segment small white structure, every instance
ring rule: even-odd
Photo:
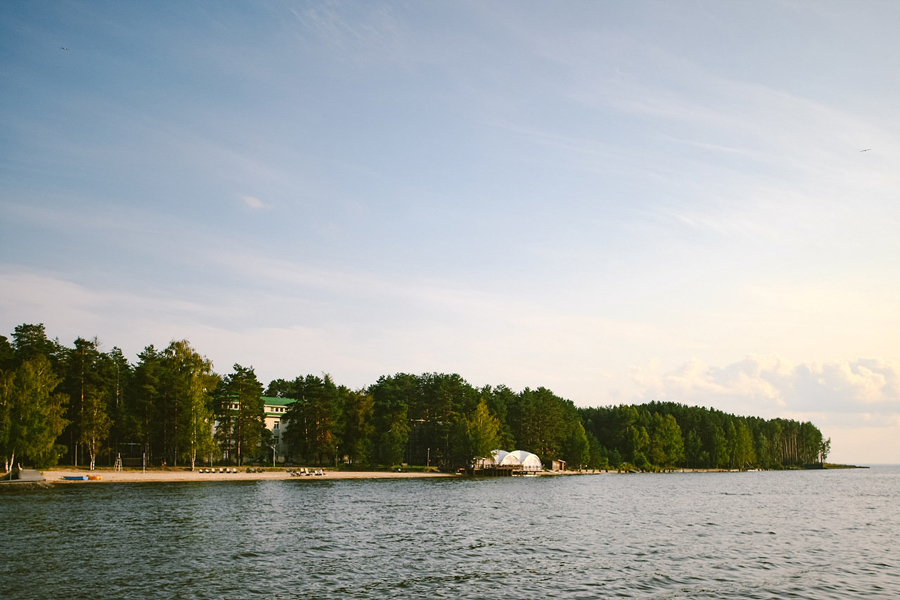
[[[535,454],[520,450],[517,450],[510,453],[507,458],[510,456],[514,456],[521,466],[522,470],[527,471],[542,471],[543,467],[539,457]]]
[[[483,468],[500,467],[505,467],[512,468],[516,471],[539,472],[543,470],[542,464],[538,456],[532,453],[520,450],[508,452],[499,449],[492,451],[492,458],[486,458],[481,460],[479,466]]]

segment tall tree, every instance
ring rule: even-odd
[[[79,420],[80,440],[88,454],[90,470],[94,470],[96,465],[96,459],[102,444],[106,441],[112,422],[106,411],[106,395],[103,390],[93,390],[82,398],[81,409]]]
[[[7,374],[0,383],[0,403],[4,407],[1,411],[7,415],[3,422],[6,430],[0,436],[4,444],[4,457],[7,470],[11,469],[18,456],[30,459],[40,468],[55,465],[64,449],[56,444],[57,437],[61,434],[67,423],[64,417],[67,398],[62,394],[54,392],[60,380],[53,372],[48,358],[39,354],[23,361],[11,379]]]
[[[399,374],[391,377],[382,376],[369,390],[373,398],[373,419],[374,423],[373,444],[375,459],[378,463],[388,466],[399,464],[403,461],[404,455],[409,438],[410,429],[408,417],[408,410],[410,399],[414,399],[417,392],[417,381],[413,375]]]
[[[586,466],[591,459],[590,444],[584,428],[580,421],[571,421],[567,427],[567,432],[563,440],[561,456],[567,462],[567,468],[580,470]]]
[[[211,361],[194,350],[187,340],[172,341],[163,353],[164,383],[166,395],[172,398],[174,417],[172,421],[173,433],[172,461],[175,465],[179,459],[188,461],[193,471],[198,457],[207,456],[214,450],[212,393],[219,382],[219,377],[214,373]]]
[[[743,419],[737,419],[735,427],[734,453],[733,468],[746,469],[755,464],[757,460],[752,436],[749,428],[746,424]]]
[[[69,425],[65,438],[70,444],[70,458],[73,464],[78,465],[86,451],[90,465],[95,462],[97,453],[106,440],[111,421],[107,413],[105,386],[102,364],[104,358],[97,338],[89,339],[78,337],[74,343],[74,348],[64,350],[65,374],[62,387],[70,399],[68,415]]]
[[[363,390],[353,391],[342,386],[338,391],[342,402],[342,414],[341,439],[340,446],[350,465],[367,464],[371,461],[372,443],[372,436],[374,431],[373,416],[373,397]]]
[[[127,416],[123,426],[129,438],[140,444],[144,459],[150,463],[155,463],[157,453],[164,455],[160,444],[158,432],[161,419],[157,419],[157,400],[160,394],[162,375],[162,354],[151,344],[138,354],[138,360],[126,394]]]
[[[831,445],[831,441],[830,437],[822,441],[819,452],[819,462],[824,464],[830,452]]]
[[[252,367],[247,368],[235,363],[232,373],[225,376],[217,387],[214,394],[215,414],[217,425],[216,439],[219,443],[224,455],[230,459],[232,455],[237,465],[243,465],[244,457],[259,451],[263,438],[265,416],[262,395],[263,387],[258,380]]]
[[[501,385],[496,387],[486,386],[481,390],[481,396],[486,402],[491,414],[495,416],[500,424],[500,429],[498,434],[497,448],[512,448],[516,446],[513,433],[508,422],[508,412],[510,404],[514,404],[516,400],[514,391],[505,386]]]
[[[681,463],[684,459],[684,442],[681,429],[673,415],[669,414],[663,417],[663,421],[658,433],[662,440],[662,446],[665,458],[660,465],[666,467],[673,467]]]
[[[9,472],[12,467],[11,460],[15,459],[15,444],[11,442],[13,434],[13,410],[14,398],[13,393],[14,389],[15,371],[14,367],[5,369],[0,369],[0,452],[4,459],[4,472]]]
[[[497,449],[499,440],[500,424],[497,418],[490,414],[486,401],[482,398],[470,418],[463,420],[462,439],[463,452],[467,459],[489,457],[493,450]]]
[[[127,441],[128,433],[128,420],[129,415],[126,394],[132,373],[132,369],[121,350],[116,346],[107,355],[107,367],[109,372],[108,383],[108,405],[107,412],[112,420],[109,444],[111,455],[117,456],[121,450],[121,445]]]
[[[0,372],[9,371],[15,368],[16,360],[15,351],[12,345],[6,336],[0,335]]]
[[[296,402],[292,403],[284,416],[287,422],[285,437],[291,446],[293,452],[298,452],[307,461],[322,464],[335,459],[340,435],[342,405],[338,389],[328,374],[323,378],[311,375],[299,377],[293,382],[293,392],[296,396]]]
[[[58,342],[47,339],[44,324],[23,324],[15,327],[13,335],[13,346],[16,360],[20,363],[38,356],[43,356],[47,358],[51,365],[55,370],[59,351],[61,347]]]

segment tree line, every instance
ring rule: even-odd
[[[104,352],[98,339],[77,338],[71,348],[47,337],[43,324],[22,324],[10,336],[0,336],[0,448],[6,469],[22,459],[43,468],[62,462],[74,465],[112,464],[120,456],[145,459],[149,465],[243,464],[272,457],[273,432],[265,427],[265,396],[289,401],[280,434],[290,450],[285,459],[296,464],[331,465],[344,463],[360,468],[405,464],[455,469],[498,448],[533,451],[545,462],[565,460],[569,468],[617,469],[720,468],[781,468],[825,461],[831,444],[811,422],[734,416],[712,409],[667,402],[583,409],[543,387],[516,392],[503,385],[474,387],[457,374],[398,374],[380,377],[375,383],[357,391],[335,383],[330,376],[301,375],[291,380],[276,379],[264,387],[252,368],[235,364],[229,374],[216,374],[210,361],[181,339],[161,349],[148,345],[131,364],[117,347]]]

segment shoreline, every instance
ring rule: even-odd
[[[66,484],[116,482],[128,483],[141,482],[184,482],[221,481],[271,481],[292,480],[315,481],[362,479],[441,478],[458,477],[454,474],[437,472],[357,471],[335,471],[325,470],[323,475],[293,475],[285,470],[263,470],[263,472],[248,473],[245,466],[236,473],[201,473],[198,468],[193,471],[177,469],[127,469],[119,471],[105,468],[92,471],[74,468],[54,468],[42,471],[45,482]],[[90,475],[100,476],[100,480],[67,480],[63,477],[81,476]]]
[[[55,467],[41,472],[45,484],[64,484],[118,482],[125,483],[148,482],[158,483],[162,482],[243,481],[271,481],[294,480],[310,481],[380,479],[462,478],[470,476],[463,474],[415,470],[411,471],[360,471],[324,470],[322,475],[293,475],[285,469],[268,469],[261,472],[248,473],[245,466],[234,473],[201,473],[199,468],[192,471],[186,468],[148,469],[144,470],[131,468],[118,471],[108,467],[103,467],[90,471],[85,468],[63,467]],[[611,469],[607,471],[567,471],[541,472],[538,476],[609,475],[625,475],[633,473]],[[716,473],[731,472],[728,470],[683,468],[685,469],[673,469],[667,473]],[[868,468],[854,465],[829,465],[825,469],[848,469]],[[99,479],[83,480],[68,480],[64,477],[99,476]],[[17,483],[14,481],[5,481],[2,483]]]

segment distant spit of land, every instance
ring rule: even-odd
[[[246,468],[236,468],[236,472],[223,472],[220,468],[214,472],[176,468],[130,469],[118,470],[103,468],[92,471],[76,468],[58,467],[42,471],[45,481],[51,483],[141,482],[173,482],[290,480],[299,479],[306,480],[393,479],[430,478],[450,478],[460,476],[456,474],[415,469],[368,471],[324,470],[321,475],[305,474],[296,474],[284,468],[254,470],[248,473]],[[616,474],[616,469],[607,471],[585,471],[545,472],[541,475]],[[824,469],[839,469],[868,468],[858,466],[826,463]],[[673,469],[669,472],[721,472],[721,470],[693,469]],[[85,481],[65,479],[69,477],[86,476],[99,476],[99,479]]]

